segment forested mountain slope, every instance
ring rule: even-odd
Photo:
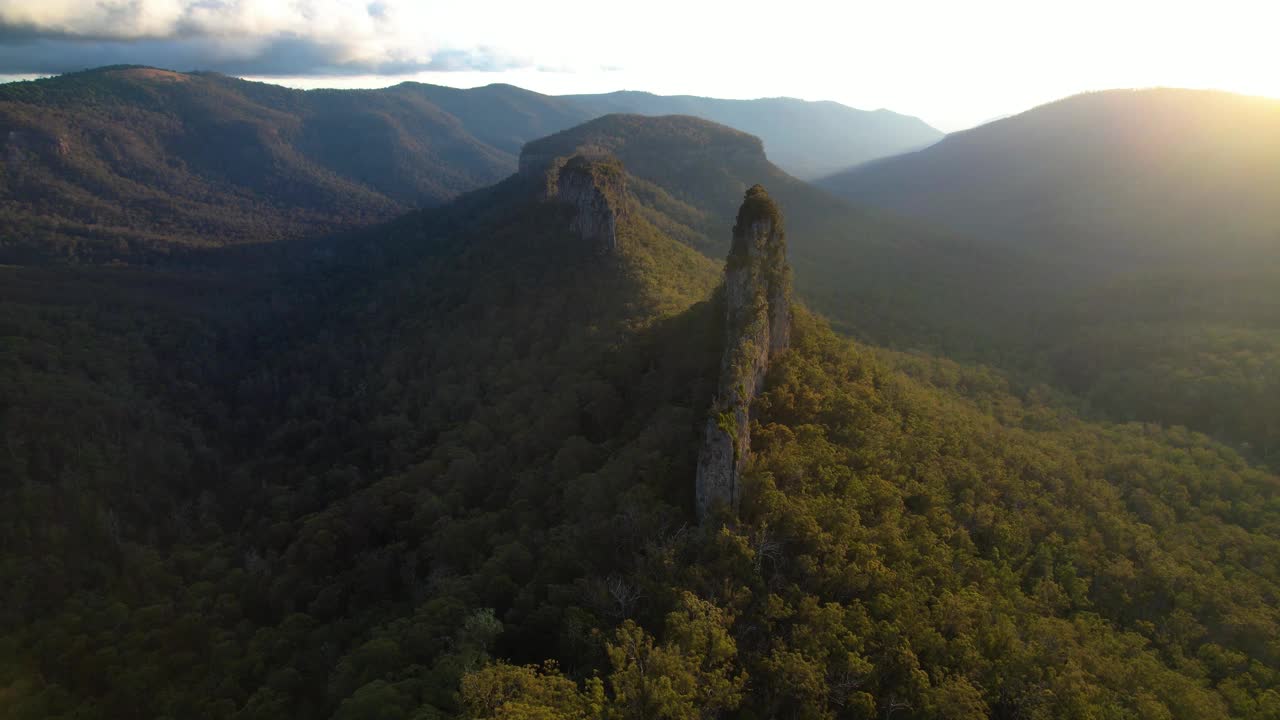
[[[1018,389],[999,374],[921,357],[886,354],[839,338],[807,310],[795,309],[790,346],[772,365],[756,404],[739,517],[695,522],[694,471],[726,339],[719,266],[688,246],[728,241],[730,227],[681,199],[702,197],[659,167],[629,168],[630,141],[567,160],[549,144],[545,163],[526,151],[524,172],[494,187],[331,244],[331,252],[273,267],[271,253],[235,272],[109,267],[0,268],[0,423],[0,578],[11,591],[0,615],[0,715],[17,718],[230,718],[647,717],[1278,717],[1280,486],[1228,449],[1189,432],[1082,422],[1042,388]],[[657,146],[743,144],[710,126],[672,121],[642,134]],[[800,253],[802,217],[776,193],[791,248]],[[720,166],[747,168],[755,154],[727,152]]]
[[[217,255],[209,248],[291,242],[305,252],[314,245],[300,241],[385,220],[413,206],[434,204],[505,177],[516,165],[515,153],[524,140],[577,121],[578,111],[570,102],[502,85],[463,91],[413,84],[372,91],[299,91],[208,74],[183,74],[149,68],[115,67],[0,87],[0,129],[5,153],[0,175],[0,260],[17,263],[49,261],[190,265]],[[1013,275],[1018,261],[974,249],[936,232],[859,210],[787,176],[767,160],[760,140],[707,121],[613,115],[541,142],[571,148],[614,135],[624,160],[643,181],[633,189],[675,221],[662,228],[714,258],[724,257],[728,245],[721,231],[746,187],[763,180],[796,213],[794,261],[807,299],[861,337],[905,347],[935,347],[940,336],[969,337],[998,308],[961,281],[988,268]]]
[[[970,331],[940,338],[935,349],[1005,366],[1069,389],[1112,418],[1183,424],[1212,434],[1269,463],[1280,463],[1280,323],[1275,288],[1280,281],[1280,101],[1207,91],[1162,89],[1102,92],[1073,97],[949,137],[927,150],[877,162],[825,181],[825,186],[858,202],[888,209],[968,235],[976,246],[1016,253],[1029,261],[1010,283],[1009,273],[979,269],[961,280],[972,293],[992,297],[991,306],[1014,310],[992,313],[976,344]]]
[[[792,349],[772,373],[769,392],[762,398],[741,522],[715,532],[705,527],[688,544],[646,546],[644,573],[624,587],[639,587],[638,617],[605,636],[609,667],[602,684],[576,669],[496,664],[463,678],[461,701],[474,717],[508,717],[522,712],[574,717],[601,706],[622,717],[690,717],[706,707],[728,708],[732,717],[1040,718],[1106,716],[1133,718],[1274,717],[1280,710],[1276,668],[1276,565],[1265,557],[1277,548],[1277,480],[1203,437],[1149,427],[1092,425],[1032,394],[1015,394],[1000,376],[934,360],[880,354],[837,337],[803,311],[797,315]],[[665,605],[651,600],[660,588],[673,588]],[[1218,565],[1223,552],[1252,561]]]
[[[667,184],[689,208],[680,219],[703,237],[732,214],[736,196],[756,178],[765,178],[788,206],[797,208],[795,262],[805,296],[845,330],[872,341],[963,356],[1025,371],[1084,396],[1112,417],[1190,424],[1268,459],[1280,448],[1274,408],[1280,344],[1267,320],[1275,279],[1265,242],[1274,180],[1268,174],[1274,102],[1191,90],[1101,93],[1074,98],[947,139],[937,147],[861,169],[871,194],[858,196],[974,233],[969,241],[842,204],[789,179],[767,163],[758,145],[716,158],[686,143],[634,152],[626,160],[651,180]],[[300,238],[387,218],[410,205],[435,202],[507,174],[521,140],[573,122],[580,115],[564,101],[500,85],[467,91],[408,84],[379,91],[305,93],[211,75],[186,75],[144,68],[113,68],[3,87],[4,155],[0,255],[10,262],[49,258],[153,263],[204,246]],[[581,144],[583,132],[636,134],[606,122],[584,125],[566,144]],[[652,150],[677,170],[648,172],[643,154]],[[929,211],[928,193],[956,205],[958,215]],[[724,247],[688,235],[679,237],[715,257]],[[1212,233],[1213,243],[1187,242],[1190,232]]]
[[[583,120],[586,115],[562,101],[504,85],[465,92],[408,83],[380,90],[305,92],[213,74],[187,74],[142,67],[111,67],[29,82],[0,85],[0,140],[4,146],[0,193],[0,251],[9,260],[51,256],[69,259],[134,261],[187,246],[213,246],[293,239],[386,220],[414,206],[435,205],[509,175],[521,142]]]
[[[1185,424],[1231,442],[1251,456],[1274,462],[1280,443],[1272,399],[1280,397],[1280,342],[1274,323],[1276,208],[1275,102],[1220,93],[1160,90],[1099,93],[1069,99],[951,137],[927,150],[869,165],[830,185],[864,202],[917,216],[912,221],[849,205],[788,177],[767,161],[759,141],[728,132],[680,129],[658,144],[644,141],[646,123],[668,127],[669,119],[611,116],[546,140],[569,148],[618,136],[619,151],[639,176],[669,195],[667,232],[715,258],[724,255],[723,227],[743,189],[763,178],[795,213],[794,260],[804,297],[844,331],[873,342],[991,362],[1077,393],[1108,417]],[[298,91],[219,76],[117,66],[0,88],[0,262],[48,261],[187,264],[208,258],[207,248],[303,239],[378,223],[414,206],[435,204],[508,175],[523,142],[601,111],[503,85],[464,91],[410,83],[377,91]],[[647,96],[616,93],[596,101],[654,100]],[[636,185],[654,203],[662,193]]]
[[[80,271],[102,286],[95,299],[45,293],[60,269],[16,270],[6,289],[4,576],[13,593],[6,603],[2,669],[5,716],[196,717],[329,716],[371,679],[357,656],[375,627],[416,617],[423,661],[415,701],[450,707],[457,677],[496,637],[495,602],[530,619],[505,640],[516,648],[582,640],[546,597],[604,593],[609,576],[623,571],[622,545],[579,543],[556,527],[599,512],[581,531],[627,510],[637,534],[691,511],[693,456],[719,353],[709,299],[716,275],[714,264],[634,218],[618,226],[618,252],[606,256],[566,230],[563,206],[539,200],[538,183],[518,178],[443,210],[411,217],[355,240],[331,264],[257,284],[193,271],[188,285],[153,290],[176,307],[144,311],[129,302],[137,281],[109,268]],[[182,319],[188,288],[203,278],[227,315]],[[485,566],[519,570],[519,584],[467,580]],[[63,421],[49,415],[51,399],[62,403]]]

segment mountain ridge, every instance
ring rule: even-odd
[[[1272,420],[1280,375],[1280,333],[1276,332],[1273,288],[1280,279],[1275,260],[1280,239],[1280,100],[1207,90],[1164,88],[1097,92],[1070,97],[948,137],[928,149],[872,163],[821,183],[844,198],[952,230],[986,251],[1027,259],[1014,278],[977,268],[961,281],[968,293],[992,296],[990,321],[974,329],[982,342],[955,335],[943,343],[950,353],[998,365],[1069,390],[1107,418],[1185,425],[1211,434],[1272,467],[1280,460],[1280,430]]]
[[[861,110],[833,101],[809,101],[786,97],[733,100],[684,95],[666,96],[640,91],[618,91],[604,94],[559,96],[569,98],[599,114],[621,112],[648,115],[692,115],[736,128],[764,139],[772,161],[801,179],[813,179],[878,158],[929,145],[943,137],[943,133],[927,125],[923,120],[886,109]],[[806,115],[804,121],[788,126],[781,120],[789,114],[805,110],[817,110]]]
[[[437,205],[467,191],[497,182],[515,169],[524,143],[586,121],[596,113],[565,99],[500,84],[468,90],[411,82],[369,90],[299,90],[212,73],[182,73],[142,66],[112,66],[0,86],[0,224],[0,256],[24,262],[42,257],[91,262],[130,261],[129,256],[149,253],[153,262],[195,246],[268,242],[318,235],[384,221],[415,207]]]
[[[1160,252],[1194,252],[1197,237],[1220,235],[1219,242],[1257,243],[1280,236],[1280,220],[1267,200],[1280,188],[1280,148],[1273,131],[1280,118],[1280,100],[1206,90],[1161,88],[1101,91],[1069,97],[971,129],[953,133],[930,148],[874,162],[824,179],[818,184],[855,201],[928,220],[980,238],[1004,242],[1075,243],[1094,251],[1141,252],[1137,246],[1151,244]]]

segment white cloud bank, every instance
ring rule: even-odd
[[[0,0],[0,72],[59,72],[117,61],[264,75],[377,73],[400,74],[420,71],[460,69],[497,70],[534,65],[533,58],[516,56],[480,40],[466,41],[447,24],[450,13],[441,4],[404,0],[143,0]]]
[[[463,86],[503,81],[545,92],[587,92],[624,89],[734,97],[790,96],[834,100],[869,109],[883,107],[918,115],[944,129],[955,129],[1083,90],[1160,85],[1218,88],[1280,97],[1280,44],[1272,37],[1280,22],[1280,5],[1273,0],[651,0],[635,3],[591,0],[0,0],[0,74],[54,73],[116,63],[148,64],[179,70],[206,69],[306,86],[391,84],[406,78]]]

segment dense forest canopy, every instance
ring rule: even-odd
[[[1060,305],[1008,303],[1041,279],[1036,257],[993,252],[982,243],[855,208],[772,167],[755,137],[695,118],[610,115],[527,145],[516,176],[384,223],[277,246],[256,243],[128,264],[13,264],[0,267],[0,573],[0,716],[18,718],[714,718],[1280,718],[1280,479],[1267,464],[1266,361],[1276,305],[1256,302],[1255,282],[1213,282],[1190,267]],[[849,340],[803,304],[792,311],[790,347],[773,361],[751,412],[751,453],[738,514],[696,522],[693,476],[726,345],[724,269],[735,213],[754,184],[764,184],[785,218],[796,297],[831,316],[833,326],[910,352]],[[1211,377],[1236,393],[1171,406],[1155,388],[1201,387]],[[580,202],[613,219],[614,245],[584,243]],[[550,192],[566,167],[610,184],[599,194]],[[957,363],[919,350],[965,346],[1015,370]],[[1043,338],[983,326],[1015,317],[1050,320]],[[1196,340],[1171,353],[1170,329]]]

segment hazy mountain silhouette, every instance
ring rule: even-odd
[[[595,114],[630,113],[649,115],[691,115],[721,123],[760,137],[764,142],[771,160],[791,174],[803,179],[814,179],[868,161],[930,145],[943,137],[942,133],[917,118],[882,109],[873,111],[859,110],[832,101],[812,102],[789,98],[766,98],[750,100],[735,100],[688,96],[663,96],[633,90],[604,94],[563,96]]]
[[[1280,462],[1280,341],[1280,309],[1275,291],[1280,277],[1280,101],[1199,89],[1112,90],[1075,96],[948,137],[925,150],[879,161],[823,180],[822,185],[858,203],[875,206],[968,235],[977,246],[1024,261],[1017,274],[979,270],[962,279],[971,293],[991,296],[994,311],[971,338],[950,334],[942,346],[1064,386],[1113,418],[1185,425],[1233,442],[1258,457]]]
[[[928,149],[882,160],[822,180],[821,185],[849,199],[935,222],[980,239],[1030,246],[1064,256],[1092,254],[1105,263],[1124,256],[1146,261],[1176,254],[1223,253],[1280,247],[1280,133],[1280,101],[1212,91],[1155,89],[1106,91],[1075,96],[963,132],[954,133]]]

